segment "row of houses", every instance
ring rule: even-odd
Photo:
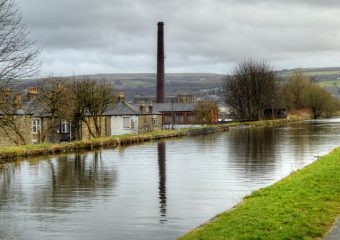
[[[195,103],[176,103],[172,102],[162,103],[146,103],[142,101],[138,104],[127,103],[124,99],[124,97],[120,97],[118,102],[104,112],[104,114],[100,117],[99,122],[101,136],[110,136],[128,134],[135,134],[158,130],[176,128],[191,127],[201,125],[196,123],[194,115],[195,107]],[[37,102],[35,96],[37,93],[37,88],[29,88],[26,95],[16,100],[18,107],[15,118],[16,124],[20,131],[20,136],[16,133],[14,129],[0,129],[0,146],[6,146],[17,145],[18,138],[21,138],[21,144],[36,144],[44,142],[57,143],[66,141],[79,140],[91,138],[90,132],[94,129],[94,124],[89,117],[86,125],[84,122],[74,122],[63,119],[57,119],[55,125],[51,128],[50,124],[51,118],[50,114],[46,113]]]

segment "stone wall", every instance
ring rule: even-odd
[[[86,123],[82,122],[81,127],[82,139],[89,139],[93,138],[90,133],[90,128],[93,133],[97,132],[95,130],[95,125],[93,119],[89,117],[87,117],[86,120],[88,124],[88,126]],[[103,116],[98,118],[99,124],[100,127],[101,125],[101,137],[108,136],[112,135],[111,134],[111,121],[110,117]]]
[[[138,118],[138,133],[142,133],[159,130],[162,130],[162,115],[139,115]]]
[[[11,119],[16,122],[12,126],[19,130],[15,131],[13,129],[15,128],[11,127],[0,127],[0,146],[3,147],[32,144],[32,121],[31,116],[25,115],[17,115],[11,117]],[[19,136],[19,134],[23,136],[23,141]]]

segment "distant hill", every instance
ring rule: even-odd
[[[340,67],[329,67],[327,68],[302,68],[290,69],[286,69],[278,71],[276,72],[282,77],[288,77],[295,71],[303,71],[303,72],[305,75],[313,77],[320,81],[336,80],[340,80]]]
[[[165,84],[166,96],[188,93],[193,93],[200,96],[200,92],[209,90],[220,87],[224,78],[226,77],[225,75],[204,73],[170,73],[165,75]],[[76,79],[80,79],[87,78],[101,80],[114,84],[117,91],[124,91],[128,99],[138,95],[141,96],[146,96],[155,95],[156,91],[156,74],[152,73],[134,73],[132,74],[106,74],[84,75],[74,77]],[[22,89],[37,85],[37,81],[43,79],[31,79],[27,80],[22,80],[18,82],[17,86]],[[72,79],[73,77],[68,77]]]
[[[168,73],[165,78],[165,88],[167,96],[174,96],[180,94],[191,93],[198,97],[217,94],[220,91],[223,81],[228,75],[205,73]],[[119,74],[100,74],[75,76],[74,79],[79,79],[88,78],[106,81],[114,84],[117,91],[124,91],[127,98],[130,99],[136,96],[155,96],[156,92],[156,73],[121,73]],[[285,81],[294,71],[301,70],[307,75],[316,79],[324,87],[335,95],[340,96],[340,67],[331,67],[327,68],[314,68],[292,69],[286,69],[278,71],[277,72],[281,80]],[[17,87],[22,89],[37,85],[37,81],[43,79],[30,79],[18,81]],[[74,77],[68,77],[71,79]]]
[[[334,96],[340,98],[340,67],[329,67],[325,68],[309,68],[284,70],[278,71],[278,74],[282,81],[287,80],[290,75],[295,71],[303,71],[304,74],[310,77],[312,77],[317,81],[318,81],[320,85],[328,91]]]

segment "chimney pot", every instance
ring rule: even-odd
[[[29,87],[27,93],[27,97],[30,99],[34,98],[37,94],[38,93],[38,89],[35,87]]]
[[[141,101],[140,104],[140,113],[144,113],[145,109],[145,106],[144,101]]]
[[[20,109],[22,106],[21,95],[17,95],[15,98],[15,104],[17,109]]]
[[[118,97],[118,101],[120,102],[124,102],[125,98],[125,96],[124,92],[119,92]]]

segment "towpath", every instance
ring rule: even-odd
[[[340,240],[340,218],[339,216],[335,224],[331,230],[326,236],[324,239],[325,240]]]

